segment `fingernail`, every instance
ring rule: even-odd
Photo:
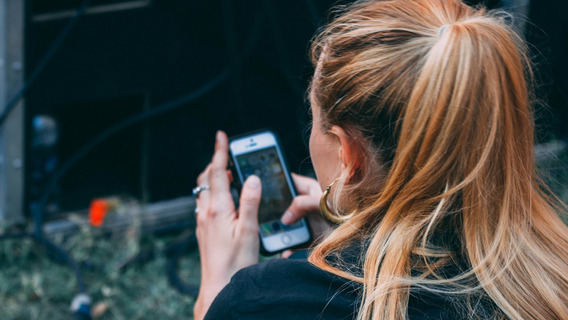
[[[286,225],[290,223],[293,217],[291,212],[290,211],[286,211],[283,215],[281,219],[281,222]]]
[[[217,141],[221,139],[222,131],[218,130],[216,133],[216,139]]]
[[[260,186],[260,180],[257,176],[253,175],[251,175],[246,181],[246,185],[251,188],[258,189]]]

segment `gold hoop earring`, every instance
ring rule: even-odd
[[[328,185],[326,189],[323,193],[320,199],[319,207],[321,212],[325,219],[337,225],[341,224],[350,219],[352,215],[342,216],[331,211],[327,204],[327,199],[332,186],[340,179],[338,178],[334,181],[329,185]]]

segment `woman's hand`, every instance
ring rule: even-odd
[[[309,177],[299,175],[292,173],[293,180],[299,194],[298,196],[294,198],[291,204],[282,217],[281,222],[288,225],[292,224],[303,218],[308,218],[314,238],[318,238],[330,230],[330,225],[322,218],[319,208],[319,204],[322,193],[321,187],[317,180]],[[282,253],[282,257],[288,257],[293,251],[287,250]]]
[[[257,215],[261,194],[261,183],[259,178],[251,175],[245,182],[241,192],[239,209],[237,211],[230,192],[230,174],[227,170],[228,160],[228,139],[224,132],[219,131],[216,136],[215,152],[212,161],[197,180],[199,186],[209,186],[210,190],[204,190],[198,195],[197,204],[198,209],[196,234],[198,241],[201,264],[201,286],[194,310],[194,319],[202,319],[214,299],[224,286],[228,284],[231,278],[238,270],[257,263],[259,258],[259,244]]]

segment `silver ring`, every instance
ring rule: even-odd
[[[194,213],[196,216],[199,212],[199,208],[197,207],[195,207],[194,212]]]
[[[192,192],[195,197],[198,197],[201,192],[207,190],[208,190],[211,188],[207,185],[200,185],[202,186],[197,186],[192,189]]]

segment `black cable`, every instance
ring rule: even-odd
[[[33,235],[33,239],[37,242],[40,243],[54,254],[61,259],[72,268],[77,278],[77,284],[79,293],[86,293],[86,286],[83,280],[82,272],[75,260],[71,256],[67,251],[60,247],[44,236]]]
[[[78,150],[65,162],[60,167],[52,176],[45,188],[42,197],[40,197],[39,208],[34,215],[35,230],[36,234],[41,232],[41,227],[43,223],[43,217],[44,211],[52,192],[55,190],[57,184],[63,176],[81,160],[100,144],[119,132],[125,129],[148,119],[180,107],[203,96],[214,89],[229,77],[226,70],[201,87],[182,97],[164,104],[158,107],[147,110],[126,119],[104,131],[84,145]]]
[[[81,6],[77,9],[75,14],[50,47],[36,66],[29,77],[18,91],[6,105],[3,110],[0,116],[0,127],[1,127],[18,103],[37,79],[38,77],[45,68],[50,60],[59,49],[76,25],[79,20],[84,14],[91,0],[84,0]]]
[[[179,260],[184,253],[197,247],[197,239],[194,233],[191,233],[188,238],[167,246],[166,253],[169,257],[167,261],[166,272],[169,283],[180,292],[197,298],[199,291],[199,287],[187,284],[180,278],[178,274]]]
[[[32,215],[34,223],[34,239],[44,239],[43,244],[49,246],[53,245],[50,241],[45,238],[42,231],[43,218],[46,206],[50,196],[60,179],[83,158],[99,145],[106,140],[117,133],[131,126],[139,123],[145,120],[179,107],[199,98],[215,88],[227,78],[228,72],[223,72],[212,80],[196,90],[187,95],[158,107],[143,112],[133,116],[105,130],[77,151],[55,172],[47,184],[42,196],[37,204],[32,207]],[[85,287],[80,269],[71,256],[61,249],[56,251],[73,269],[77,278],[78,285],[80,292],[84,292]]]

